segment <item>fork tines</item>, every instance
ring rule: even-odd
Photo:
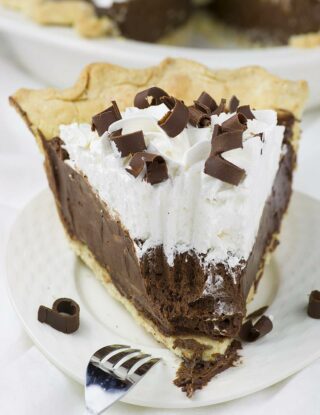
[[[131,383],[135,383],[149,371],[149,370],[160,360],[151,356],[152,355],[142,353],[140,349],[134,349],[125,345],[110,345],[98,350],[92,357],[90,361],[91,364],[103,371],[113,375],[122,381],[127,381]]]
[[[101,414],[109,407],[118,400],[122,398],[130,389],[140,381],[143,377],[160,359],[154,358],[151,355],[142,353],[140,349],[134,349],[128,346],[116,344],[104,347],[97,351],[91,358],[87,368],[85,396],[87,410],[92,414],[96,415]]]

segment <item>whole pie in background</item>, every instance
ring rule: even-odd
[[[113,36],[122,36],[132,39],[149,42],[155,42],[163,39],[167,42],[190,43],[190,37],[196,37],[201,33],[204,43],[210,39],[209,46],[226,46],[237,42],[241,45],[244,36],[246,45],[261,46],[267,44],[285,44],[289,43],[296,46],[311,46],[319,44],[320,18],[320,3],[316,0],[211,0],[203,1],[181,0],[0,0],[0,4],[19,10],[41,24],[74,26],[81,35],[88,37]],[[174,39],[169,39],[172,34]]]

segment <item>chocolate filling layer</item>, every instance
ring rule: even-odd
[[[192,251],[175,256],[173,268],[168,265],[162,246],[150,249],[139,262],[135,253],[134,242],[119,221],[111,217],[106,206],[95,193],[85,177],[70,167],[65,161],[69,155],[61,148],[62,142],[58,137],[44,144],[46,155],[46,168],[50,185],[54,193],[60,216],[71,238],[82,242],[88,247],[101,266],[107,270],[114,284],[123,296],[129,299],[143,315],[154,322],[160,331],[166,335],[201,334],[214,338],[235,337],[239,331],[245,312],[246,298],[251,287],[263,269],[266,253],[274,247],[274,234],[279,231],[282,218],[287,208],[291,194],[292,174],[295,163],[295,153],[290,143],[294,118],[289,114],[284,114],[282,123],[286,125],[286,133],[284,143],[286,151],[281,161],[271,194],[264,209],[256,242],[248,261],[231,270],[221,263],[205,269],[201,266],[199,257]],[[205,285],[209,277],[215,289],[210,291]],[[214,285],[217,275],[222,277],[223,283],[218,286]]]
[[[281,41],[286,42],[291,35],[319,31],[320,29],[320,2],[317,0],[292,0],[284,1],[280,0],[276,1],[258,0],[215,0],[211,7],[216,15],[226,22],[237,26],[243,28],[263,30],[271,36]]]
[[[124,36],[134,39],[149,42],[154,42],[166,34],[175,29],[187,20],[191,11],[191,4],[190,0],[130,0],[126,2],[116,2],[109,8],[96,7],[97,13],[99,16],[106,15],[110,17],[117,25]]]

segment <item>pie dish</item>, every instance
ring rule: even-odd
[[[246,31],[250,38],[255,40],[255,44],[264,44],[269,41],[301,47],[311,47],[319,45],[320,17],[320,8],[318,0],[276,0],[250,0],[246,2],[229,0],[210,0],[199,6],[197,1],[189,0],[61,0],[0,0],[1,4],[21,11],[40,24],[74,26],[79,33],[86,37],[114,36],[119,35],[142,41],[155,42],[167,35],[174,32],[192,16],[197,15],[198,10],[204,10],[203,17],[211,13],[223,24],[234,26]],[[215,32],[219,31],[217,23],[212,19],[213,37]],[[203,18],[204,24],[208,25],[207,19]]]
[[[167,59],[158,66],[140,70],[131,70],[107,64],[94,64],[87,67],[74,87],[62,91],[51,89],[36,91],[22,89],[9,98],[33,133],[45,156],[45,164],[50,186],[54,194],[59,214],[72,248],[104,283],[110,294],[123,303],[136,320],[158,340],[185,360],[176,382],[189,394],[206,384],[213,375],[234,364],[238,345],[237,339],[246,311],[246,302],[251,299],[262,275],[267,258],[278,244],[281,221],[288,207],[300,133],[299,121],[307,95],[307,83],[282,80],[255,66],[236,70],[213,71],[192,61]],[[212,104],[213,98],[221,104],[211,106],[210,114],[201,112]],[[113,100],[112,107],[104,109]]]

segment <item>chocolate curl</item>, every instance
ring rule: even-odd
[[[195,106],[191,106],[187,109],[189,109],[189,123],[193,126],[198,128],[202,128],[207,127],[211,124],[211,119],[209,115],[198,109]]]
[[[308,315],[312,318],[316,319],[320,319],[320,291],[319,291],[313,290],[315,291],[312,291],[309,297],[308,311]]]
[[[209,94],[204,91],[203,91],[199,97],[194,103],[195,103],[195,107],[203,112],[207,113],[209,115],[213,114],[213,113],[217,108],[218,107],[215,101]]]
[[[111,138],[111,143],[112,141],[116,145],[117,149],[121,154],[121,158],[129,156],[128,155],[137,153],[146,150],[146,146],[144,138],[144,135],[142,131],[135,132],[123,135],[116,135],[118,136],[113,135]]]
[[[92,125],[91,127],[92,131],[97,131],[99,136],[102,136],[108,129],[111,124],[112,124],[116,121],[120,120],[122,117],[116,102],[112,100],[112,105],[108,108],[100,113],[92,117]]]
[[[223,112],[225,112],[226,108],[226,99],[221,99],[219,106],[213,111],[212,115],[219,115]]]
[[[222,156],[223,153],[238,148],[243,148],[243,143],[242,136],[243,132],[246,128],[247,119],[244,115],[239,113],[234,115],[224,122],[221,126],[217,125],[214,126],[211,143],[211,152],[209,158],[206,160],[204,172],[209,175],[220,180],[233,185],[239,185],[239,184],[245,175],[245,170],[242,169],[226,160]],[[225,100],[221,100],[220,109],[225,106]]]
[[[166,96],[167,97],[169,96],[168,95],[165,91],[160,88],[156,87],[151,87],[141,92],[140,92],[135,96],[134,101],[134,106],[140,109],[144,109],[147,108],[152,105],[159,105],[161,102],[161,98]],[[151,101],[149,102],[148,98],[151,98]]]
[[[269,306],[267,305],[268,306],[264,306],[256,310],[250,314],[246,317],[246,320],[253,319],[255,319],[261,316],[268,310]]]
[[[211,155],[218,155],[231,150],[244,147],[243,146],[242,135],[242,131],[236,131],[230,131],[217,135],[216,136],[216,137],[212,139],[212,148]]]
[[[55,301],[51,309],[42,305],[39,307],[38,314],[38,319],[41,323],[45,323],[49,325],[53,328],[63,333],[68,334],[75,332],[79,328],[80,320],[80,307],[76,302],[71,299],[66,298],[62,298]]]
[[[226,160],[222,157],[222,153],[235,149],[243,147],[242,136],[242,131],[238,130],[223,132],[222,127],[218,125],[215,125],[213,131],[211,144],[212,144],[211,152],[209,158],[206,160],[204,172],[209,175],[222,181],[237,186],[241,181],[245,175],[245,170],[242,169]]]
[[[234,111],[235,113],[240,103],[239,99],[235,96],[232,96],[231,100],[230,98],[229,107],[229,112],[233,113]]]
[[[164,117],[157,123],[166,133],[171,138],[175,137],[181,133],[187,125],[189,118],[189,113],[188,109],[184,104],[184,103],[180,101],[173,97],[164,97],[160,99],[169,109],[170,111],[166,113]]]
[[[129,164],[129,168],[126,169],[128,173],[132,174],[134,177],[138,177],[143,171],[145,168],[144,180],[153,185],[160,183],[168,179],[168,172],[166,163],[163,157],[159,155],[145,152],[136,153],[132,158]]]
[[[247,118],[241,113],[237,113],[222,123],[221,127],[223,132],[238,130],[243,132],[247,127]]]
[[[206,160],[204,172],[207,174],[224,182],[237,186],[241,181],[245,175],[245,170],[240,168],[226,160],[220,155],[212,155]]]
[[[271,320],[266,316],[262,316],[253,326],[253,324],[251,319],[245,322],[242,326],[239,333],[239,337],[243,340],[247,342],[253,342],[263,337],[269,333],[273,329],[273,325]]]
[[[237,108],[237,113],[241,113],[243,115],[248,119],[255,119],[255,117],[251,110],[250,106],[249,105],[245,105]]]

